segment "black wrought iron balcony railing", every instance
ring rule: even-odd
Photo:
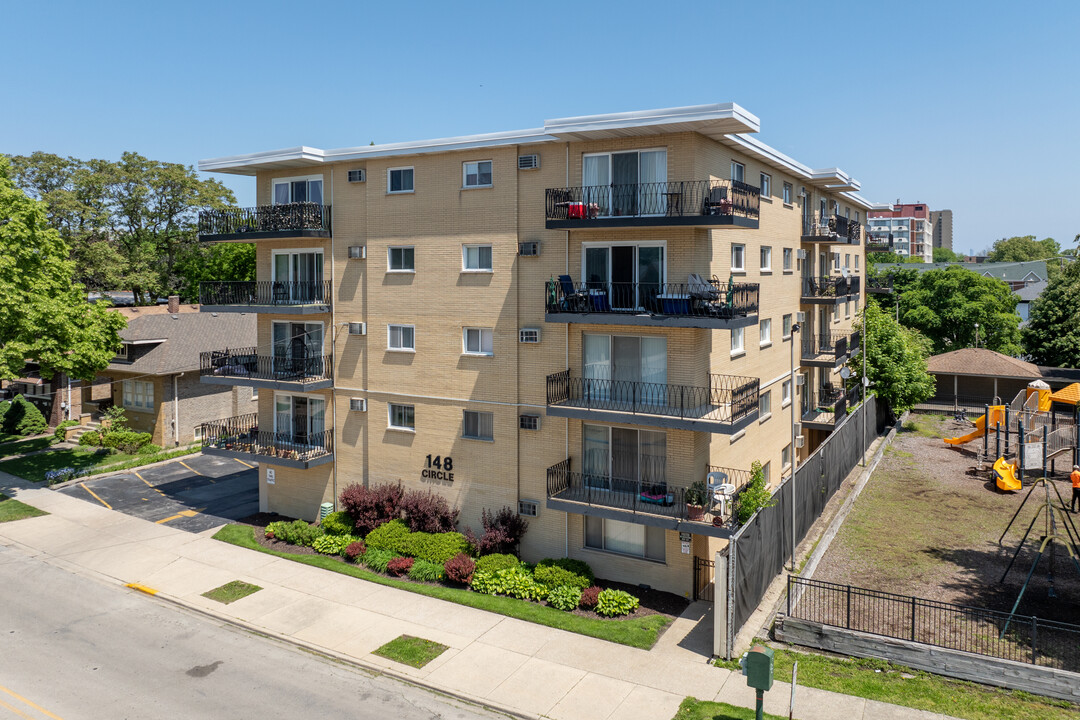
[[[835,385],[825,385],[811,392],[808,399],[808,410],[803,415],[803,422],[823,423],[831,424],[840,420],[847,413],[848,397],[843,387]]]
[[[237,236],[262,234],[286,236],[293,233],[312,236],[329,237],[331,232],[331,206],[308,202],[269,205],[246,208],[228,208],[202,211],[199,215],[198,230],[201,239],[217,236]]]
[[[595,282],[574,284],[568,276],[560,276],[559,280],[549,280],[546,284],[546,308],[548,313],[606,313],[639,315],[688,316],[728,319],[756,314],[759,307],[759,285],[755,283],[723,283],[716,279],[685,283],[613,283]]]
[[[866,252],[894,252],[894,244],[888,241],[875,238],[872,239],[868,238],[866,246]]]
[[[857,348],[861,340],[860,332],[849,330],[834,330],[828,329],[815,333],[808,333],[803,336],[802,343],[802,355],[804,360],[811,360],[825,357],[830,358],[840,358],[848,354],[849,349]]]
[[[204,449],[210,448],[266,457],[297,461],[307,461],[333,455],[333,429],[326,429],[313,432],[306,429],[310,427],[309,418],[299,415],[290,417],[291,425],[288,429],[276,431],[259,430],[257,412],[244,415],[202,423],[202,445]]]
[[[331,301],[331,281],[236,281],[222,282],[200,282],[200,301],[202,305],[213,306],[282,306],[329,305]]]
[[[735,217],[758,219],[760,209],[760,189],[737,180],[688,180],[684,181],[654,182],[553,188],[546,190],[546,220],[551,221],[580,221],[585,224],[591,221],[619,218],[642,218],[649,217],[684,218]]]
[[[803,277],[802,279],[802,290],[801,297],[806,298],[840,298],[859,294],[861,286],[860,276],[840,277]]]
[[[816,212],[803,218],[803,228],[802,237],[806,240],[846,242],[852,244],[859,244],[862,237],[862,228],[861,224],[844,216],[833,214],[823,214]]]
[[[258,347],[249,348],[218,351],[209,351],[200,353],[200,376],[307,383],[333,379],[333,355],[290,356],[285,353],[266,355],[257,355]]]
[[[760,380],[755,378],[715,374],[709,375],[709,387],[701,387],[647,382],[571,377],[570,369],[546,376],[547,405],[615,412],[663,416],[684,419],[705,420],[726,424],[735,423],[757,411]]]
[[[893,277],[890,275],[875,277],[866,277],[866,291],[872,293],[891,293],[893,290]]]

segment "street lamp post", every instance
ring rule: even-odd
[[[976,348],[980,347],[979,346],[979,324],[976,322],[974,325],[976,336]]]
[[[797,450],[795,441],[796,407],[795,393],[797,388],[795,377],[794,352],[796,341],[796,335],[801,329],[799,323],[793,323],[791,330],[791,345],[789,349],[790,360],[791,404],[791,421],[790,425],[791,431],[791,467],[789,479],[791,486],[791,570],[795,572],[796,554],[796,535],[795,484],[795,473],[797,466]]]

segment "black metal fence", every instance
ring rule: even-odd
[[[910,409],[915,412],[950,414],[958,414],[962,412],[975,416],[985,414],[986,405],[997,405],[1006,404],[1002,399],[984,396],[964,395],[950,395],[930,398],[914,406]]]
[[[756,187],[736,180],[692,180],[682,181],[621,184],[554,188],[546,190],[546,220],[580,220],[584,223],[600,218],[664,216],[671,217],[706,216],[712,215],[758,218],[760,207],[760,190]]]
[[[333,453],[333,429],[326,429],[315,432],[307,432],[308,418],[301,415],[291,416],[291,427],[276,432],[259,430],[257,412],[243,415],[202,423],[202,446],[222,449],[258,455],[298,460],[309,460]]]
[[[703,280],[699,283],[609,283],[595,282],[574,284],[570,281],[548,280],[545,289],[547,313],[601,313],[666,316],[679,316],[729,319],[748,316],[757,312],[759,307],[759,285],[755,283],[724,283],[714,278],[710,281]]]
[[[862,340],[858,331],[846,330],[832,330],[828,329],[815,333],[807,333],[803,334],[802,353],[804,359],[811,359],[826,355],[838,358],[842,357],[848,353],[848,348],[857,348]]]
[[[840,215],[832,214],[823,215],[819,212],[815,212],[803,218],[803,237],[810,237],[822,240],[831,240],[853,244],[859,244],[862,237],[862,227],[860,223]]]
[[[971,607],[788,575],[787,615],[793,618],[856,631],[1008,660],[1080,672],[1080,626],[981,608]]]
[[[256,347],[241,349],[218,351],[209,351],[200,353],[200,376],[208,376],[283,381],[308,382],[331,379],[333,374],[333,355],[317,355],[294,357],[286,354],[258,355]]]
[[[307,202],[301,202],[244,208],[229,208],[203,211],[199,213],[198,232],[200,236],[222,235],[309,230],[331,232],[331,206]]]
[[[802,298],[829,298],[850,296],[859,294],[861,284],[859,276],[843,277],[802,277]]]
[[[318,282],[310,281],[217,281],[200,283],[200,301],[202,305],[237,306],[295,306],[317,304],[330,304],[332,295],[331,280]]]

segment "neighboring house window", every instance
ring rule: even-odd
[[[307,202],[322,204],[323,200],[323,179],[319,178],[290,178],[273,180],[273,204],[281,204]]]
[[[489,412],[485,412],[469,411],[464,411],[463,432],[463,438],[486,440],[493,440],[493,413]]]
[[[793,252],[791,248],[783,248],[783,271],[792,271],[793,267]]]
[[[392,168],[388,170],[388,193],[406,193],[414,191],[414,169],[410,167]]]
[[[201,442],[203,439],[203,427],[201,424],[194,427],[194,431],[193,438],[195,442]]]
[[[731,163],[731,180],[740,182],[744,182],[745,171],[745,167],[742,163],[734,162]]]
[[[401,247],[392,247],[388,248],[388,271],[409,272],[415,271],[414,256],[414,247],[403,246]]]
[[[771,175],[764,173],[760,173],[760,197],[767,198],[771,197]]]
[[[745,245],[739,244],[732,244],[731,263],[731,271],[745,271]]]
[[[492,161],[478,161],[476,162],[467,162],[463,163],[463,186],[467,188],[492,187]]]
[[[414,406],[408,405],[388,404],[389,423],[389,427],[394,429],[415,430]]]
[[[122,343],[121,349],[117,353],[115,360],[124,362],[128,362],[130,358],[129,353],[130,347],[130,343]]]
[[[789,339],[792,334],[792,314],[784,314],[782,321],[782,333],[784,339]]]
[[[792,204],[793,187],[791,183],[784,182],[783,187],[783,202],[786,204]]]
[[[731,354],[735,354],[743,352],[744,348],[744,328],[734,328],[730,331],[731,335]]]
[[[783,382],[781,387],[782,391],[782,405],[785,406],[791,402],[791,392],[792,384],[791,380],[787,380]]]
[[[771,344],[771,319],[764,319],[759,322],[759,344],[763,346]]]
[[[415,351],[415,327],[412,325],[388,325],[388,349],[394,351]]]
[[[665,557],[665,530],[662,528],[589,516],[585,516],[585,547],[654,560],[663,561]]]
[[[492,264],[492,245],[463,245],[463,270],[468,271],[491,271],[493,267]]]
[[[772,256],[771,247],[767,246],[762,246],[760,249],[760,270],[763,272],[772,272],[771,260]]]
[[[493,330],[484,328],[464,328],[463,333],[463,346],[465,354],[490,356],[493,355]]]
[[[153,391],[153,383],[149,382],[134,380],[125,380],[123,383],[123,403],[125,407],[139,409],[152,409],[154,404]]]
[[[759,396],[759,418],[763,419],[771,415],[771,390],[763,391]]]

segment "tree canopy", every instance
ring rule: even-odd
[[[944,269],[929,270],[919,275],[915,282],[899,296],[900,321],[907,327],[917,329],[930,340],[935,354],[976,345],[976,322],[978,325],[978,345],[1011,356],[1021,353],[1019,326],[1020,318],[1016,312],[1017,298],[1006,283],[998,279],[983,276],[965,268],[951,266]]]
[[[890,313],[884,311],[875,304],[871,303],[864,307],[861,320],[854,325],[866,333],[866,375],[871,384],[871,389],[896,415],[932,396],[935,390],[935,379],[927,372],[927,359],[929,352],[929,342],[916,331],[903,327],[895,321]],[[862,382],[863,350],[861,345],[849,361],[848,366],[857,382]]]
[[[935,247],[933,250],[933,257],[932,259],[934,263],[951,262],[963,262],[966,257],[955,252],[948,248],[940,247]]]
[[[1038,260],[1055,257],[1062,254],[1062,250],[1059,244],[1052,238],[1046,238],[1042,240],[1036,240],[1034,235],[1027,235],[1000,239],[994,242],[987,258],[989,262],[1016,262]]]
[[[1032,304],[1027,325],[1021,330],[1024,349],[1037,364],[1062,367],[1080,368],[1080,262],[1071,262],[1050,281],[1037,300]]]
[[[105,303],[89,304],[83,285],[74,282],[75,263],[69,259],[69,249],[59,232],[49,225],[45,204],[27,197],[10,179],[8,159],[0,155],[0,289],[0,378],[10,379],[22,376],[27,359],[39,363],[43,377],[49,379],[60,371],[71,377],[88,380],[109,363],[121,346],[118,333],[127,322],[119,313],[109,311]]]

